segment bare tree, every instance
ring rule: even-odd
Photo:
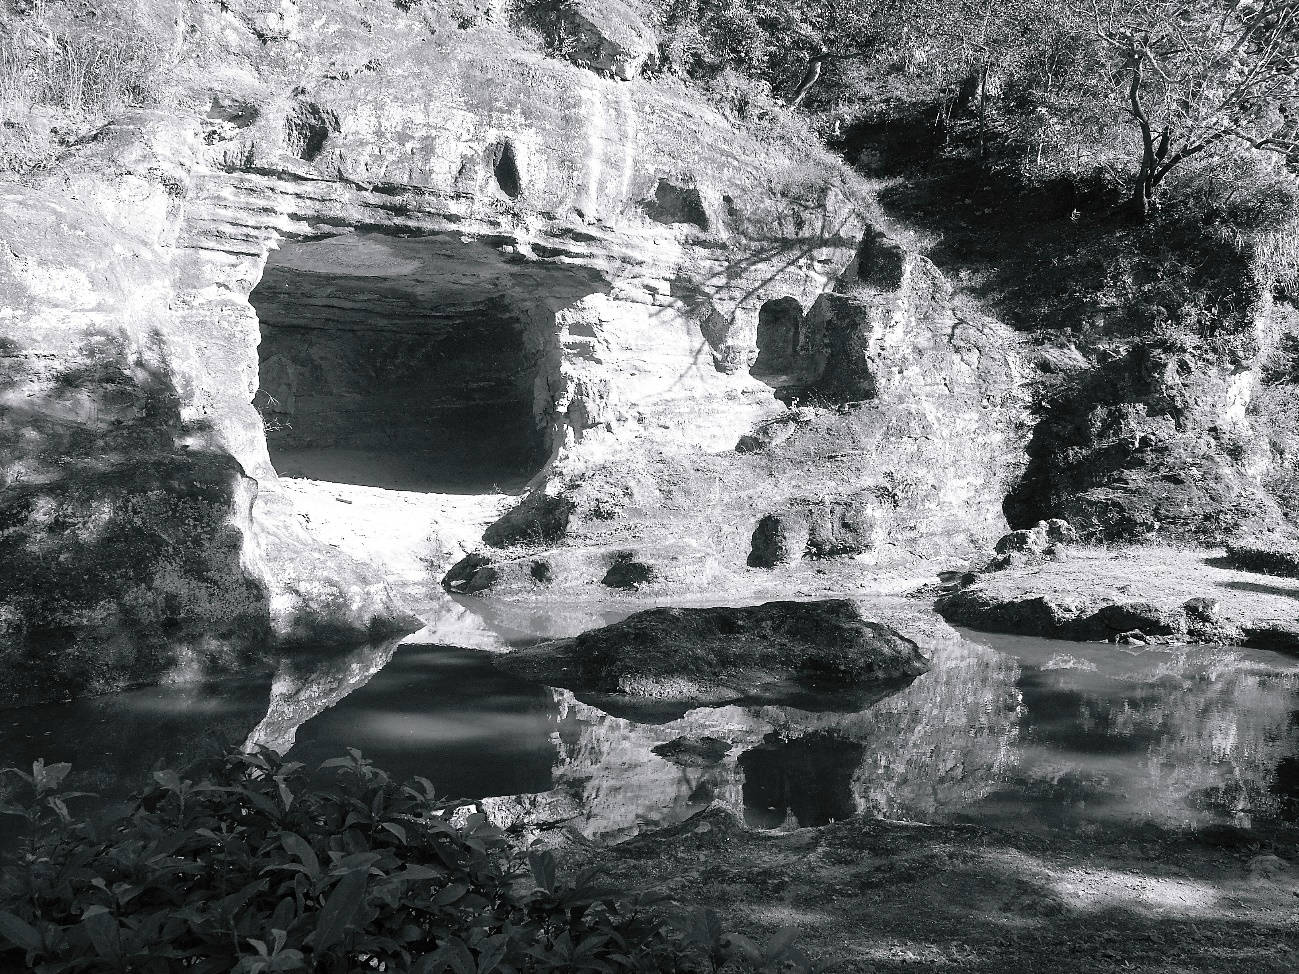
[[[1132,204],[1136,214],[1143,219],[1167,174],[1184,161],[1208,150],[1231,145],[1287,153],[1299,149],[1299,98],[1295,75],[1299,65],[1299,0],[1088,0],[1093,33],[1118,57],[1119,66],[1115,76],[1126,113],[1141,135],[1141,160],[1133,188]]]

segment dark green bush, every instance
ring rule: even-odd
[[[94,818],[73,814],[68,803],[82,796],[62,790],[70,766],[36,763],[30,773],[8,768],[8,780],[17,784],[0,810],[26,824],[21,845],[5,865],[0,896],[0,968],[42,972],[337,972],[367,970],[468,974],[543,972],[677,972],[718,970],[732,961],[760,969],[808,970],[804,957],[780,934],[765,954],[743,937],[725,934],[711,910],[675,923],[664,919],[662,898],[601,888],[592,869],[563,881],[551,853],[520,853],[479,814],[456,826],[424,778],[399,785],[356,752],[324,763],[318,776],[267,751],[251,754],[234,751],[179,772],[161,771],[119,810]]]

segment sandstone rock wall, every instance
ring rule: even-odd
[[[507,301],[529,364],[513,387],[548,461],[595,455],[642,429],[666,452],[726,448],[781,405],[744,368],[755,355],[758,311],[769,298],[792,296],[807,307],[841,275],[861,234],[866,199],[841,169],[805,146],[786,154],[770,136],[741,131],[678,84],[618,81],[529,49],[490,16],[448,13],[447,5],[249,1],[140,5],[141,14],[175,45],[159,108],[130,111],[41,171],[4,185],[3,285],[5,483],[6,647],[36,665],[88,654],[96,639],[120,637],[120,653],[54,683],[68,693],[243,663],[269,641],[345,641],[415,624],[385,583],[383,566],[362,563],[313,537],[309,519],[277,482],[256,400],[263,367],[257,346],[277,328],[303,333],[301,347],[272,335],[291,362],[326,374],[318,330],[399,319],[403,311],[378,299],[401,294],[418,340],[455,333],[496,297]],[[47,597],[69,589],[70,579],[89,579],[84,597],[52,613]],[[124,517],[121,528],[101,534],[131,571],[118,572],[90,542]],[[429,369],[430,400],[457,392],[446,370]],[[42,694],[40,674],[14,688],[14,700]],[[357,296],[342,293],[358,275],[374,286]],[[298,398],[330,385],[316,380]],[[57,564],[56,577],[31,570]]]
[[[1023,404],[1014,338],[997,322],[960,306],[931,262],[906,252],[875,232],[868,232],[843,276],[786,330],[798,336],[778,374],[763,374],[789,406],[769,410],[742,436],[728,443],[692,444],[694,424],[708,422],[696,412],[646,414],[594,447],[560,458],[549,481],[484,535],[495,551],[475,553],[447,578],[452,590],[546,597],[622,589],[660,596],[740,590],[812,592],[861,584],[865,569],[894,569],[928,559],[957,557],[1004,534],[1002,499],[1021,469]],[[677,437],[672,448],[664,444],[663,430]]]

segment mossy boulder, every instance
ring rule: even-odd
[[[511,673],[598,697],[597,706],[635,712],[643,720],[662,710],[665,715],[686,707],[743,701],[788,703],[815,709],[855,709],[867,698],[877,699],[928,669],[916,643],[885,625],[864,619],[856,605],[846,599],[802,602],[782,601],[747,607],[657,608],[635,613],[623,621],[567,639],[551,641],[501,657],[496,664]]]

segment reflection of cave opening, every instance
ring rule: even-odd
[[[742,753],[737,761],[744,775],[743,788],[744,816],[747,824],[760,828],[778,828],[792,815],[800,828],[817,826],[851,817],[858,810],[851,786],[852,778],[861,763],[864,749],[861,744],[825,734],[813,734],[791,741],[783,741],[771,734],[761,745]]]
[[[756,341],[758,353],[750,371],[753,376],[776,388],[796,382],[803,310],[798,301],[790,296],[766,301],[759,310]]]
[[[368,233],[346,233],[320,240],[288,243],[270,255],[262,280],[250,297],[261,321],[260,384],[256,402],[265,422],[271,459],[279,475],[417,491],[476,492],[518,489],[541,468],[548,454],[549,388],[559,361],[554,311],[598,289],[592,272],[529,261],[485,244],[448,236],[402,237]]]

